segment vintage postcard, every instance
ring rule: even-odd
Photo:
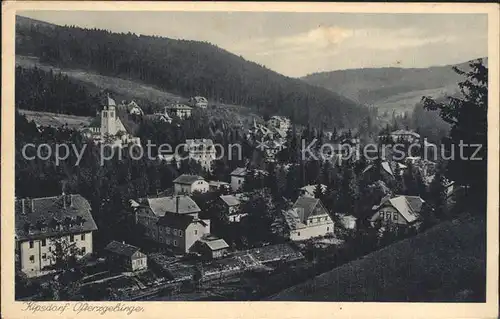
[[[498,316],[499,114],[499,6],[495,4],[280,3],[90,2],[5,2],[2,8],[2,157],[1,275],[2,318],[69,318],[97,316],[151,318],[359,318],[493,318]]]

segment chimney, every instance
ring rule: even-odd
[[[25,199],[21,199],[22,214],[25,214],[26,213],[25,204]]]
[[[176,196],[176,212],[178,215],[179,211],[179,206],[180,200],[180,196]]]

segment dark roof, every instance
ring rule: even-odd
[[[158,225],[167,226],[172,228],[185,230],[191,223],[202,223],[203,225],[207,225],[204,221],[194,217],[190,215],[185,215],[167,212],[166,211],[165,215],[158,220]]]
[[[248,198],[245,194],[239,193],[241,194],[227,195],[221,195],[220,197],[228,207],[235,206],[241,204],[242,201],[244,201],[248,200]]]
[[[66,234],[87,232],[97,230],[97,226],[90,212],[91,208],[89,202],[79,194],[69,195],[29,199],[22,199],[16,200],[15,211],[15,229],[17,240],[24,240],[60,236]]]
[[[187,214],[196,213],[201,211],[199,207],[193,199],[188,196],[180,195],[176,196],[170,196],[154,198],[148,198],[145,202],[146,206],[150,207],[153,213],[158,216],[163,216],[167,212],[183,214]],[[177,210],[177,197],[179,200],[179,207]]]
[[[131,135],[135,136],[138,130],[139,126],[139,125],[135,123],[130,119],[129,118],[129,114],[126,106],[121,105],[116,108],[116,112],[117,116],[123,125],[127,133]]]
[[[127,244],[116,241],[111,241],[104,249],[108,251],[116,254],[125,256],[130,257],[140,250],[139,248],[132,245]]]
[[[307,197],[303,196],[305,197],[299,197],[292,207],[292,209],[297,209],[298,216],[301,222],[302,221],[303,222],[313,214],[314,210],[321,201],[320,200],[316,198]]]
[[[181,184],[191,185],[195,182],[200,180],[204,180],[203,177],[196,175],[194,175],[182,174],[173,181],[174,183]]]
[[[247,169],[245,168],[237,168],[231,172],[230,175],[233,176],[243,176],[247,175]]]

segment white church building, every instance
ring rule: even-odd
[[[130,130],[126,128],[120,117],[114,100],[108,96],[107,99],[107,103],[101,112],[101,127],[100,131],[101,135],[101,142],[106,144],[110,144],[116,146],[124,146],[130,144],[140,144],[140,138],[132,136]]]

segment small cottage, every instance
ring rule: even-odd
[[[126,244],[124,242],[112,241],[105,248],[107,255],[107,260],[110,265],[111,270],[117,268],[132,272],[147,269],[147,257],[144,253],[140,252],[139,248],[132,245]]]
[[[204,259],[215,259],[224,257],[227,253],[229,246],[224,240],[216,237],[212,235],[206,235],[199,239],[195,245],[193,250],[200,253]]]

